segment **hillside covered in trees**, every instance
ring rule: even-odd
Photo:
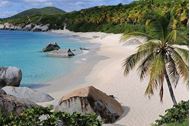
[[[67,25],[67,29],[78,32],[80,31],[83,32],[96,31],[109,32],[118,33],[136,31],[143,31],[148,30],[144,27],[149,20],[154,18],[155,11],[161,15],[166,15],[171,12],[173,13],[174,17],[177,21],[178,26],[184,31],[188,32],[188,19],[189,5],[188,0],[138,0],[126,5],[121,4],[114,6],[98,6],[86,9],[83,9],[79,11],[75,11],[67,13],[65,13],[59,9],[55,8],[49,8],[34,10],[35,9],[28,10],[11,17],[4,19],[0,20],[1,23],[7,22],[22,26],[30,23],[39,24],[49,24],[50,29],[63,29],[65,24]]]

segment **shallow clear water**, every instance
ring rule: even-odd
[[[76,61],[78,57],[77,56],[72,58],[58,58],[48,57],[40,51],[50,42],[57,42],[61,47],[62,48],[69,48],[73,49],[81,47],[89,47],[88,43],[75,39],[57,34],[50,33],[34,32],[12,31],[0,31],[0,66],[15,66],[21,69],[23,74],[22,85],[40,84],[66,74],[76,67],[75,61]]]

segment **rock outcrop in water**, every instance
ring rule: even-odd
[[[53,98],[49,95],[45,93],[40,92],[26,87],[19,87],[5,86],[7,87],[3,87],[2,90],[4,90],[6,93],[7,94],[14,96],[18,98],[27,99],[31,101],[36,103],[37,102],[48,102],[54,100],[54,98]]]
[[[61,49],[60,48],[60,47],[56,42],[54,43],[50,43],[41,51],[46,52],[57,50]]]
[[[67,53],[68,57],[75,56],[75,54],[70,50],[72,49],[68,49]]]
[[[120,103],[114,99],[114,98],[107,95],[103,92],[91,86],[88,87],[76,90],[72,92],[67,95],[63,96],[59,102],[59,106],[58,104],[55,108],[56,111],[62,111],[71,113],[75,112],[86,113],[96,112],[95,113],[100,116],[105,123],[112,123],[116,121],[123,113],[124,111]]]
[[[22,73],[20,69],[15,67],[0,67],[0,87],[9,86],[19,86],[22,79]]]

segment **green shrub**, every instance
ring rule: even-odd
[[[189,126],[189,119],[186,119],[186,120],[180,123],[173,123],[167,124],[164,126]]]
[[[55,126],[59,123],[61,123],[65,125],[66,126],[101,126],[101,121],[97,119],[97,118],[96,114],[84,114],[84,115],[77,113],[70,114],[62,112],[52,112],[51,109],[47,108],[36,107],[38,108],[33,108],[27,109],[20,114],[19,116],[15,116],[11,114],[10,115],[5,117],[0,114],[0,125],[3,126]],[[45,115],[45,120],[40,119],[41,115]]]
[[[159,126],[161,125],[168,124],[170,126],[173,122],[173,124],[177,123],[175,124],[181,124],[189,118],[189,101],[182,101],[176,105],[174,105],[171,109],[167,109],[166,112],[166,114],[164,116],[160,115],[160,119],[155,121],[156,122],[155,126]]]

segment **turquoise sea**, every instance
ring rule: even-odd
[[[73,39],[73,37],[65,36],[58,34],[42,32],[34,32],[12,31],[1,31],[0,29],[0,66],[13,66],[17,67],[21,69],[23,74],[23,78],[21,84],[21,86],[25,85],[24,86],[36,84],[41,84],[48,81],[56,78],[60,76],[63,76],[68,73],[73,69],[76,67],[75,61],[80,57],[76,56],[72,58],[62,58],[48,57],[43,53],[40,51],[50,42],[57,42],[61,47],[62,48],[67,48],[76,49],[82,47],[88,47],[91,45],[90,44],[79,39]]]

